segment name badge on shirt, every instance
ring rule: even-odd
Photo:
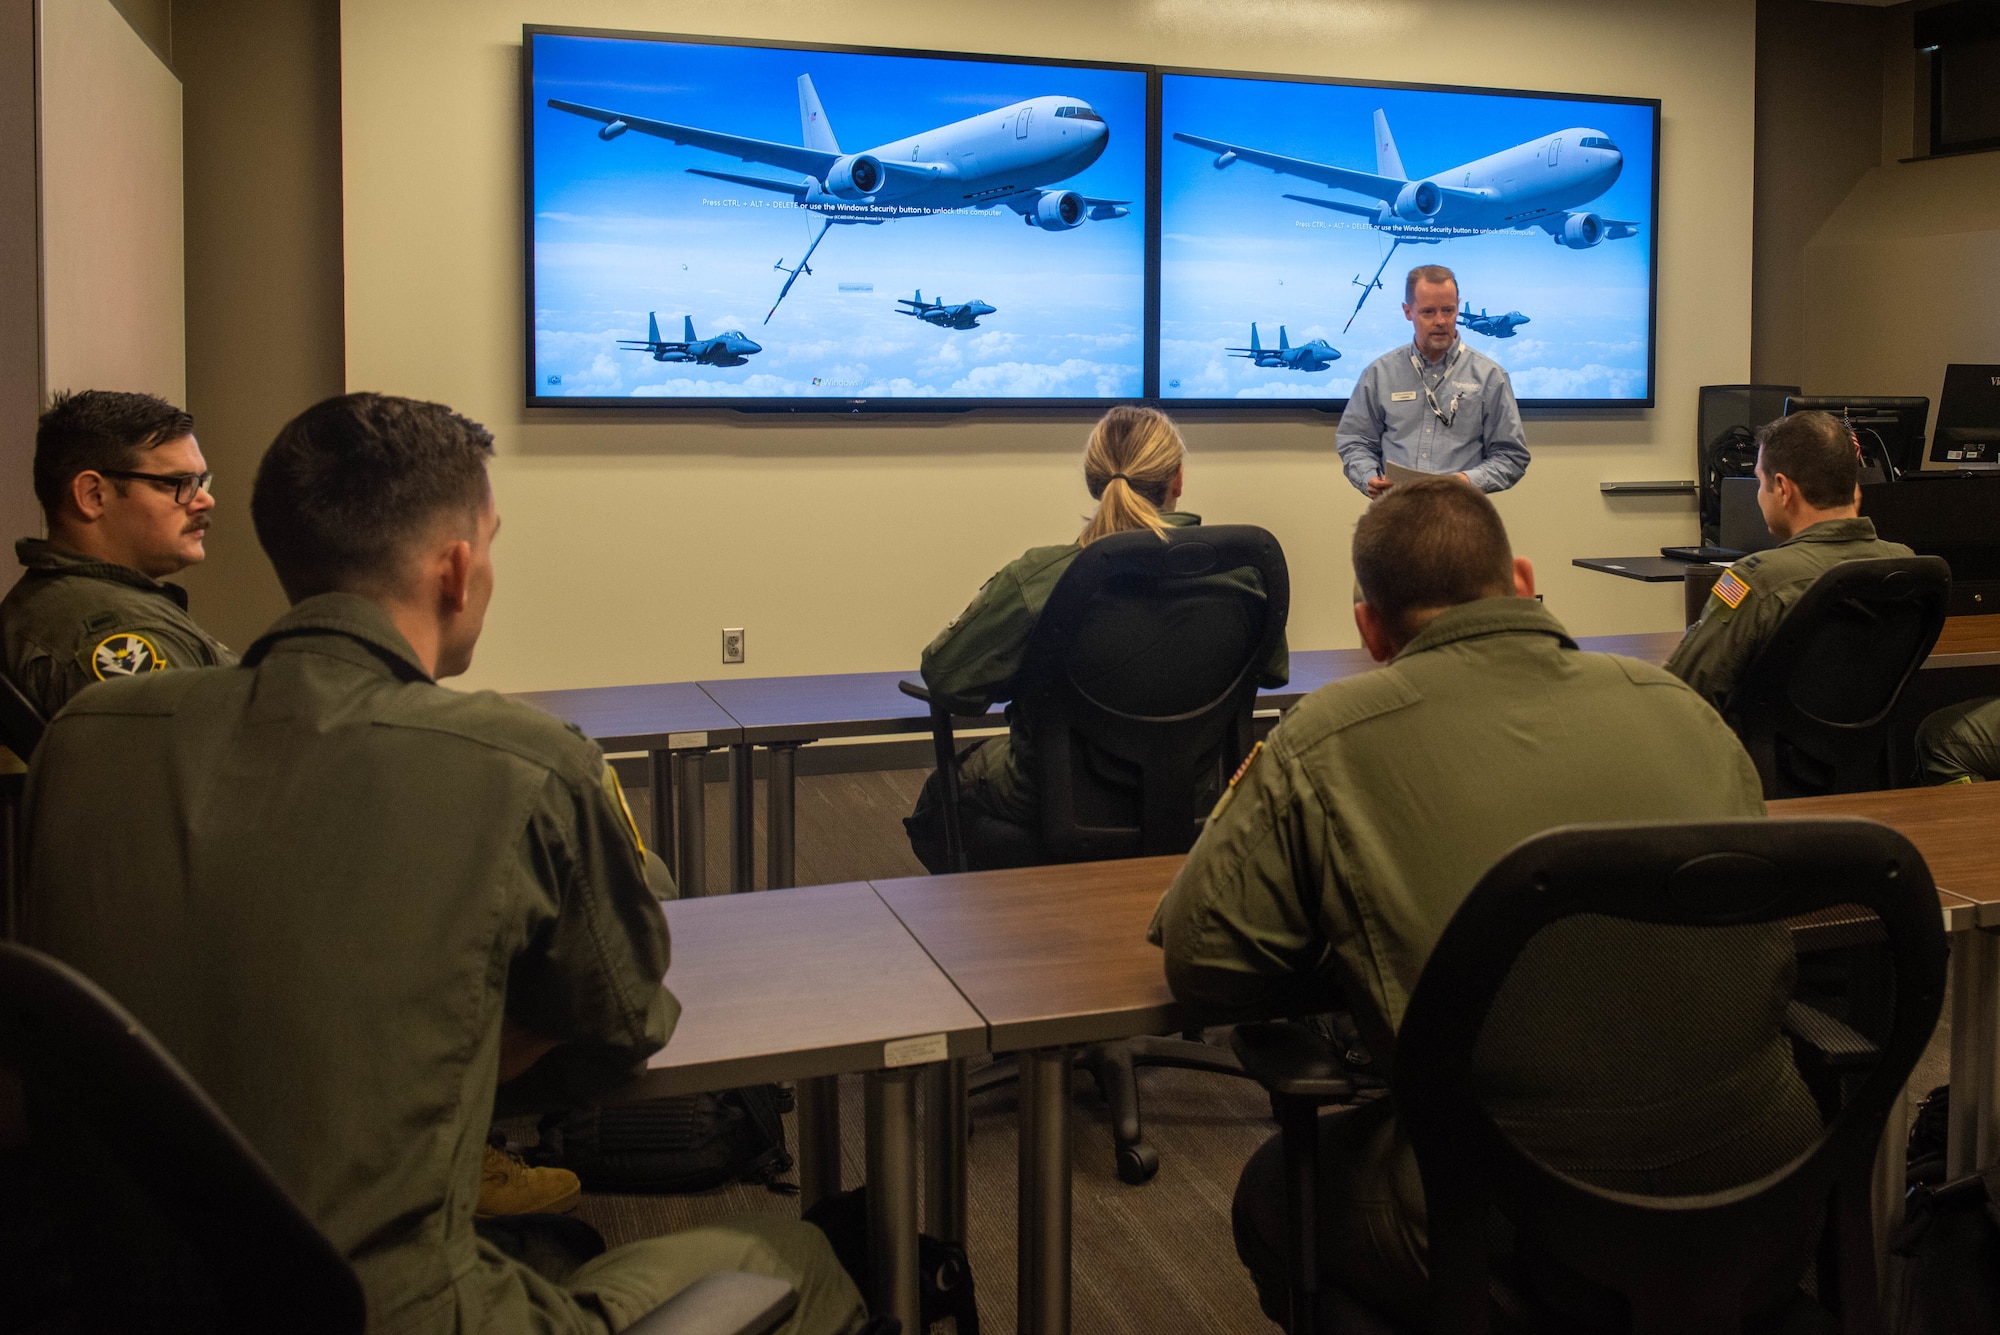
[[[1417,391],[1400,391],[1392,392],[1390,396],[1391,401],[1395,402],[1414,401],[1417,397]]]

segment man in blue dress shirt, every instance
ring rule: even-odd
[[[1362,372],[1338,426],[1336,441],[1349,482],[1372,499],[1393,485],[1384,470],[1384,461],[1425,473],[1457,473],[1484,492],[1497,492],[1515,485],[1530,463],[1517,404],[1505,369],[1460,341],[1457,325],[1459,298],[1455,275],[1442,265],[1413,268],[1407,276],[1403,312],[1413,326],[1413,342],[1382,355]]]

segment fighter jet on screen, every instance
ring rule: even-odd
[[[647,340],[619,340],[620,349],[645,351],[657,362],[687,362],[720,367],[746,365],[748,357],[762,351],[761,346],[738,331],[729,331],[707,338],[697,338],[690,316],[684,316],[684,339],[679,341],[661,340],[656,313],[649,313],[649,331]]]
[[[1469,301],[1459,313],[1458,323],[1476,333],[1495,338],[1508,338],[1513,336],[1517,327],[1531,322],[1529,318],[1515,310],[1499,316],[1489,315],[1483,307],[1477,315],[1472,314]]]
[[[1434,244],[1455,237],[1540,227],[1558,244],[1574,249],[1591,248],[1606,240],[1635,236],[1639,225],[1577,208],[1608,191],[1622,172],[1623,154],[1605,133],[1586,127],[1568,128],[1426,177],[1408,178],[1383,110],[1373,113],[1377,163],[1373,173],[1268,152],[1182,132],[1172,135],[1176,140],[1216,154],[1213,166],[1222,171],[1240,160],[1376,201],[1371,205],[1292,194],[1283,198],[1360,217],[1393,239],[1388,253],[1356,304],[1357,315],[1399,244]]]
[[[925,302],[919,288],[913,299],[897,299],[898,305],[912,308],[897,312],[941,327],[962,330],[977,328],[979,318],[996,312],[996,308],[979,299],[960,303],[948,304],[941,301]]]
[[[1249,348],[1225,348],[1230,355],[1250,359],[1258,368],[1291,370],[1314,374],[1329,369],[1331,363],[1341,357],[1341,353],[1322,339],[1315,339],[1296,347],[1289,345],[1286,327],[1281,324],[1278,346],[1274,349],[1261,347],[1257,326],[1253,321]]]
[[[832,224],[869,224],[964,209],[1012,208],[1028,225],[1065,232],[1088,220],[1101,221],[1127,217],[1129,200],[1104,199],[1046,187],[1080,173],[1097,160],[1108,142],[1109,127],[1097,112],[1079,99],[1057,96],[1033,98],[853,154],[841,151],[809,74],[797,78],[803,146],[783,144],[551,99],[549,107],[602,123],[597,137],[608,142],[631,131],[796,173],[806,179],[795,181],[691,167],[689,173],[791,196],[802,207],[821,215],[824,221],[796,266],[787,267],[781,258],[774,267],[788,275],[765,324],[800,276],[811,274],[808,261]]]

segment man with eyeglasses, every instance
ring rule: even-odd
[[[0,603],[0,644],[6,674],[45,718],[52,718],[77,692],[99,680],[178,668],[235,664],[237,658],[189,617],[185,590],[163,579],[205,559],[204,539],[215,503],[190,414],[151,395],[93,390],[59,395],[39,420],[33,469],[34,489],[45,516],[48,539],[23,538],[16,545],[25,573]]]

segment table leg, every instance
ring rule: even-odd
[[[795,783],[798,742],[772,743],[767,750],[767,886],[772,889],[792,887],[796,882],[796,826]]]
[[[963,1245],[967,1238],[967,1150],[969,1123],[965,1059],[953,1059],[925,1068],[926,1140],[924,1225],[931,1235],[944,1242]]]
[[[676,877],[682,897],[699,897],[707,894],[705,862],[705,786],[702,772],[706,753],[698,749],[673,752],[675,773],[674,782],[678,820],[678,835]]]
[[[865,1095],[868,1229],[872,1292],[868,1295],[872,1312],[897,1318],[907,1332],[921,1331],[919,1293],[917,1155],[915,1116],[915,1067],[870,1072],[865,1078]]]
[[[730,865],[732,894],[754,890],[754,746],[740,743],[730,745],[731,833]]]
[[[1017,1320],[1018,1335],[1069,1335],[1071,1307],[1071,1052],[1065,1048],[1050,1048],[1019,1054],[1019,1138]]]
[[[1995,1029],[1995,991],[2000,982],[2000,940],[1987,930],[1972,929],[1953,935],[1952,1022],[1946,1176],[1950,1181],[1975,1171],[1994,1147],[1991,1123],[1994,1113],[1992,1083],[1995,1061],[1993,1046],[2000,1038]]]
[[[664,749],[647,752],[651,797],[650,821],[650,837],[653,850],[671,870],[677,871],[678,865],[675,858],[674,815],[672,784],[672,753]]]
[[[798,1081],[795,1087],[799,1146],[798,1171],[802,1212],[820,1201],[842,1190],[839,1089],[838,1076],[825,1076]]]

